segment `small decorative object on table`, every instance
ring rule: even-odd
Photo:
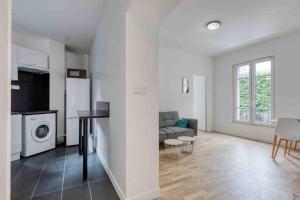
[[[181,151],[182,153],[186,153],[189,154],[193,152],[194,145],[195,143],[195,138],[193,137],[185,136],[182,136],[178,137],[178,141],[179,140],[183,142],[183,145]]]
[[[168,140],[164,140],[165,147],[169,157],[172,158],[177,158],[178,156],[178,152],[179,154],[180,147],[182,147],[184,143],[181,141],[177,139],[166,139]]]

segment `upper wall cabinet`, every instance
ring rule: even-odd
[[[18,47],[16,45],[12,45],[11,60],[11,80],[18,80]]]
[[[70,52],[66,51],[65,54],[65,60],[66,68],[77,69],[88,69],[88,55],[86,54],[77,54]]]
[[[18,66],[21,67],[25,67],[39,70],[43,70],[48,71],[48,55],[45,53],[22,47],[18,47],[18,53],[17,51],[18,59]]]
[[[66,52],[65,55],[65,60],[67,69],[68,68],[78,69],[79,67],[77,56],[76,54],[70,52]]]

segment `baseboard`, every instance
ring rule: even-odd
[[[20,151],[19,153],[11,154],[11,161],[15,161],[20,159]]]
[[[106,162],[103,157],[103,155],[99,152],[97,152],[98,157],[100,160],[103,166],[111,181],[120,199],[121,200],[126,200],[125,196],[118,183],[113,174],[109,168]]]
[[[216,130],[212,132],[216,133],[226,135],[239,138],[245,139],[253,141],[260,142],[268,144],[272,144],[272,142],[268,141],[261,140],[252,138],[245,136],[240,136],[235,134],[223,132],[221,131]]]
[[[160,195],[160,188],[157,189],[143,193],[132,197],[127,198],[126,200],[151,200],[159,197]]]
[[[120,199],[121,200],[151,200],[156,198],[160,196],[160,188],[140,194],[136,195],[135,196],[126,198],[125,194],[124,194],[114,176],[103,157],[103,155],[99,152],[97,152],[97,155],[101,162],[112,183]]]

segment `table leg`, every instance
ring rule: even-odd
[[[83,136],[84,134],[83,139],[83,180],[85,181],[87,180],[88,172],[88,142],[88,119],[83,119]]]
[[[79,154],[82,155],[82,150],[83,152],[82,145],[82,120],[83,119],[79,118]]]
[[[272,159],[274,156],[275,150],[277,142],[277,136],[275,133],[273,140],[272,154]]]

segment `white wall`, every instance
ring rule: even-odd
[[[275,56],[275,118],[285,117],[300,118],[300,94],[299,89],[300,81],[299,77],[300,71],[299,63],[300,41],[300,32],[297,32],[242,49],[238,50],[219,56],[214,59],[214,68],[215,72],[214,76],[215,94],[215,110],[214,117],[215,130],[220,132],[227,133],[239,136],[263,141],[267,142],[271,142],[273,137],[274,129],[270,128],[255,126],[233,123],[233,78],[232,65],[238,63],[252,60],[268,56]]]
[[[194,119],[198,119],[198,129],[202,131],[207,131],[207,121],[206,117],[207,113],[207,108],[206,102],[207,104],[206,85],[206,80],[205,76],[195,75],[193,77],[193,98],[194,108],[193,113],[194,113],[193,117]]]
[[[49,100],[51,110],[58,110],[57,119],[57,136],[58,138],[64,136],[64,124],[65,118],[64,114],[65,100],[64,96],[65,92],[65,62],[64,57],[65,49],[65,45],[61,43],[53,41],[54,40],[49,40],[49,47],[50,81],[50,102]]]
[[[90,55],[90,72],[92,76],[92,104],[95,109],[95,101],[109,101],[111,104],[111,114],[109,119],[101,119],[96,121],[95,126],[98,139],[97,151],[121,199],[128,199],[132,200],[145,199],[153,199],[159,195],[159,159],[158,136],[158,54],[158,23],[132,13],[130,9],[134,2],[127,7],[129,11],[125,14],[126,8],[122,1],[108,1],[103,17],[100,23]]]
[[[125,97],[125,6],[123,0],[116,0],[112,1],[108,1],[104,10],[103,16],[98,26],[98,28],[90,54],[90,73],[92,76],[92,107],[96,109],[96,101],[110,101],[110,117],[107,119],[100,119],[96,121],[94,131],[97,135],[97,152],[113,183],[121,199],[125,199],[126,191],[126,168],[125,164],[126,158],[126,127],[125,112],[126,108]]]
[[[0,59],[0,108],[0,171],[0,200],[10,200],[10,143],[10,110],[11,112],[10,103],[10,99],[11,95],[10,90],[11,75],[10,77],[11,69],[10,71],[11,51],[11,0],[1,0],[0,3]]]
[[[96,131],[98,139],[97,151],[121,199],[140,200],[148,200],[153,199],[159,196],[159,172],[158,121],[158,23],[157,19],[162,15],[162,11],[158,12],[162,1],[144,0],[137,0],[125,1],[120,0],[116,1],[107,1],[106,7],[102,18],[99,24],[93,47],[90,53],[90,73],[92,76],[92,104],[95,109],[95,101],[109,101],[111,104],[111,114],[109,119],[103,119],[97,120],[94,127]],[[167,1],[173,5],[174,1]]]
[[[160,192],[159,185],[159,151],[158,124],[159,120],[158,117],[159,107],[158,96],[159,92],[158,81],[158,23],[149,18],[134,14],[128,10],[126,17],[126,178],[126,193],[127,199],[135,200],[144,199],[153,199],[159,196]]]
[[[58,129],[57,136],[58,138],[64,136],[64,99],[65,77],[65,49],[64,44],[51,40],[47,38],[37,36],[32,34],[26,33],[12,32],[12,43],[28,48],[44,52],[49,55],[50,83],[50,109],[54,110],[58,110],[58,118],[57,131]]]
[[[207,81],[207,86],[208,114],[207,118],[208,130],[209,131],[213,130],[213,71],[212,60],[211,58],[202,56],[195,53],[181,49],[176,48],[172,49],[170,47],[160,46],[159,49],[159,82],[160,102],[159,107],[160,111],[178,111],[180,116],[181,117],[194,118],[193,84],[193,75],[202,75],[206,77]],[[182,93],[182,76],[189,78],[191,86],[191,93],[185,94]],[[164,43],[161,40],[160,43]]]

